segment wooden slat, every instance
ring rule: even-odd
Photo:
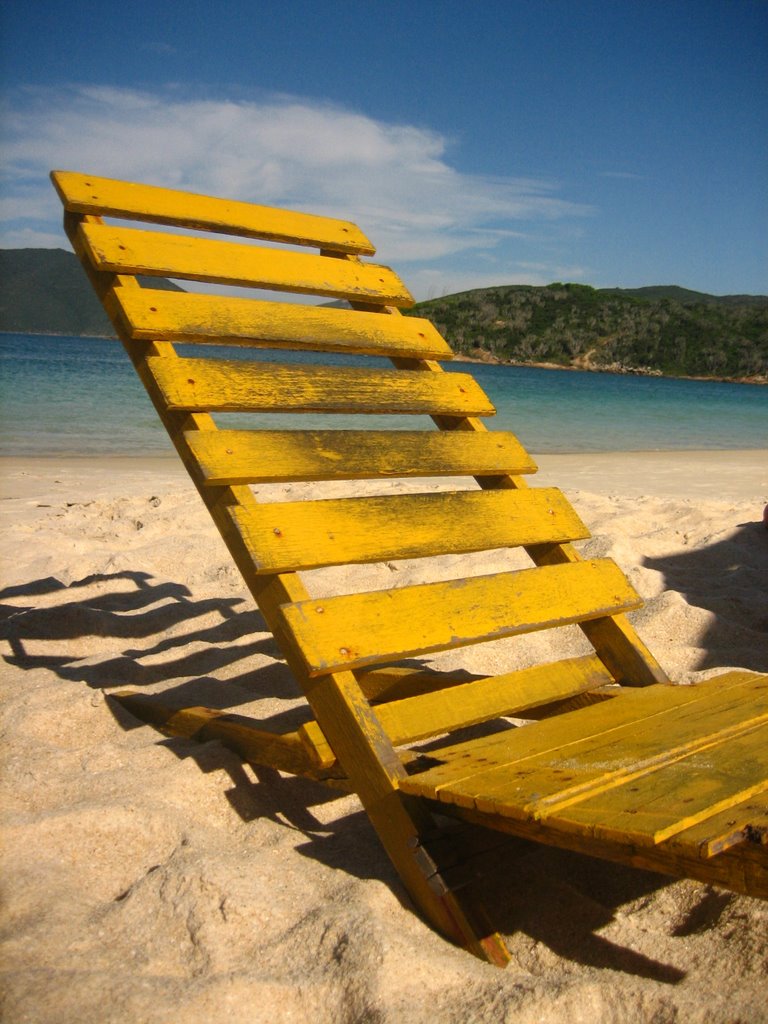
[[[234,523],[251,553],[258,573],[314,568],[325,565],[378,561],[395,558],[412,558],[451,552],[464,552],[585,538],[590,534],[563,495],[556,489],[530,489],[523,491],[469,491],[395,495],[287,503],[268,503],[248,510],[235,506],[230,510]]]
[[[283,615],[296,640],[310,676],[316,676],[346,667],[353,668],[400,658],[569,624],[637,607],[642,603],[620,570],[611,560],[596,560],[420,585],[399,589],[304,601],[282,607]]]
[[[264,288],[400,306],[411,306],[414,300],[397,275],[388,267],[326,256],[267,248],[254,245],[83,222],[78,230],[85,249],[97,270],[125,274],[141,274],[240,286]]]
[[[349,352],[361,354],[429,359],[451,359],[451,348],[431,323],[424,318],[396,316],[383,313],[276,302],[208,294],[117,288],[107,297],[108,310],[120,318],[131,337],[143,340],[161,340],[211,344],[277,346],[300,350]]]
[[[493,405],[471,376],[463,373],[430,374],[418,371],[376,369],[203,359],[151,357],[146,361],[170,409],[213,411],[343,412],[365,414],[488,415],[495,413]]]
[[[504,814],[502,806],[513,803],[521,815],[539,817],[557,813],[558,809],[582,802],[590,803],[595,796],[619,786],[646,785],[636,781],[666,771],[676,761],[733,741],[738,734],[768,719],[768,689],[758,681],[739,688],[721,691],[706,691],[701,700],[665,708],[661,702],[655,715],[626,723],[586,736],[575,735],[556,749],[522,759],[477,776],[471,784],[462,787],[466,793],[476,788],[478,808]],[[579,723],[575,718],[572,723],[575,730]]]
[[[243,716],[201,707],[174,708],[163,703],[162,699],[131,691],[109,693],[109,698],[115,700],[141,720],[153,725],[166,735],[193,738],[202,742],[217,740],[248,763],[267,765],[279,770],[318,778],[341,774],[335,764],[333,755],[328,756],[328,747],[318,727],[313,723],[314,728],[283,734],[278,734],[257,728],[252,719]]]
[[[664,845],[680,855],[700,858],[706,860],[743,843],[751,843],[764,846],[768,844],[768,793],[737,803],[686,828],[664,841]]]
[[[185,192],[65,171],[53,171],[51,178],[67,210],[79,213],[156,223],[311,246],[342,252],[372,255],[375,248],[358,227],[350,222]]]
[[[432,811],[504,833],[548,844],[642,869],[697,879],[708,884],[714,884],[757,898],[768,899],[768,847],[748,842],[724,851],[720,855],[705,859],[675,849],[676,836],[655,846],[639,846],[628,841],[596,840],[574,832],[564,832],[553,827],[546,821],[524,821],[478,811],[472,808],[438,802],[427,798],[419,801],[420,806],[426,806]],[[410,790],[412,779],[406,779],[402,788]]]
[[[571,751],[586,740],[625,738],[629,744],[641,731],[652,736],[657,723],[667,716],[679,716],[686,706],[715,706],[717,716],[726,708],[749,706],[755,692],[760,693],[768,683],[766,677],[747,672],[735,671],[693,686],[657,685],[640,689],[626,688],[613,700],[577,710],[517,731],[476,741],[448,745],[434,753],[442,762],[406,784],[409,792],[474,807],[477,798],[487,796],[493,784],[493,777],[509,778],[518,765],[546,756],[556,765],[567,761]],[[559,782],[561,790],[568,780]]]
[[[301,431],[261,431],[220,430],[215,432],[191,432],[184,434],[199,465],[205,482],[212,485],[265,482],[440,476],[519,474],[536,472],[536,465],[514,436],[506,432],[373,431],[323,430]]]
[[[459,684],[447,689],[393,701],[377,707],[377,713],[392,742],[397,745],[408,743],[503,716],[511,716],[530,708],[576,695],[612,683],[612,678],[596,656],[586,656]]]
[[[596,840],[626,838],[638,844],[653,845],[714,814],[768,790],[768,727],[764,721],[762,725],[730,737],[721,744],[667,764],[660,770],[635,779],[630,783],[604,791],[575,805],[545,814],[546,820],[557,827],[571,829],[594,836]]]
[[[450,671],[404,665],[389,665],[368,667],[353,672],[363,693],[373,706],[378,707],[385,703],[448,689],[487,678],[483,675],[458,668]],[[527,704],[524,715],[517,716],[531,721],[550,717],[547,710],[558,708],[569,711],[595,703],[610,700],[621,692],[609,674],[605,679],[572,697],[556,698],[545,702],[533,701]],[[572,660],[578,662],[593,656],[589,655]],[[551,668],[548,663],[540,667],[544,670]]]

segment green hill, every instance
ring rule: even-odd
[[[768,297],[757,295],[734,295],[718,296],[692,290],[673,285],[660,285],[658,286],[649,286],[633,289],[624,289],[616,288],[599,290],[601,295],[620,295],[649,300],[670,299],[685,305],[708,304],[722,305],[763,306],[768,302]]]
[[[0,331],[12,332],[114,337],[115,333],[77,258],[73,253],[58,249],[0,249]],[[153,278],[152,287],[180,290],[173,282]]]
[[[556,283],[545,287],[516,285],[473,290],[417,304],[409,313],[429,317],[459,353],[487,359],[524,363],[545,363],[585,369],[768,381],[768,296],[715,296],[667,285],[636,289],[595,289],[585,285]]]
[[[418,304],[408,312],[430,317],[459,353],[486,359],[525,363],[543,363],[589,369],[742,379],[768,380],[768,296],[714,296],[670,285],[630,289],[595,289],[585,285],[556,283],[545,287],[518,285],[472,290]],[[73,253],[57,249],[0,249],[0,332],[114,336],[114,331]],[[175,283],[154,277],[150,286],[180,290]]]

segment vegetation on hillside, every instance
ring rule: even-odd
[[[482,358],[525,363],[546,363],[580,368],[768,381],[768,297],[739,295],[718,297],[673,286],[655,286],[631,290],[593,288],[585,285],[556,283],[545,287],[514,285],[468,291],[418,304],[410,312],[430,318],[459,353]],[[113,330],[75,255],[63,250],[19,249],[0,251],[0,332],[114,336]],[[150,287],[178,289],[175,283],[154,277]]]
[[[585,285],[556,283],[545,287],[506,286],[474,290],[417,304],[409,313],[429,317],[459,353],[516,362],[539,363],[628,372],[654,372],[667,375],[765,379],[768,375],[768,298],[759,296],[711,296],[671,286],[631,290],[611,289],[598,290]]]

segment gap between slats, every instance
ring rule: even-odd
[[[652,719],[628,721],[614,729],[566,741],[558,748],[483,771],[461,786],[466,795],[476,794],[478,809],[502,813],[501,806],[511,802],[524,815],[539,817],[557,815],[565,808],[577,807],[573,814],[587,813],[597,799],[621,799],[615,794],[652,790],[677,763],[706,752],[717,762],[719,748],[737,741],[741,734],[768,720],[768,695],[763,688],[749,688],[709,694],[709,699],[662,709]],[[577,719],[572,719],[574,729],[579,724]]]
[[[565,762],[575,750],[591,745],[623,741],[628,747],[635,735],[642,734],[653,737],[665,729],[665,721],[679,721],[686,708],[696,717],[702,708],[713,707],[717,716],[727,707],[739,708],[751,702],[768,684],[765,678],[750,672],[734,671],[699,684],[688,686],[658,685],[640,689],[623,689],[618,698],[603,704],[577,710],[538,724],[534,729],[519,730],[512,736],[489,737],[480,744],[473,741],[448,745],[436,753],[442,762],[418,778],[419,795],[435,796],[448,802],[467,802],[474,807],[474,793],[488,793],[494,773],[507,779],[519,764],[534,763],[534,759],[548,758],[554,762]]]
[[[760,725],[745,726],[743,731],[723,736],[721,742],[694,751],[628,783],[606,790],[566,808],[544,813],[541,817],[560,828],[589,833],[597,838],[613,839],[627,837],[634,842],[653,845],[734,805],[768,791],[768,728],[764,720]]]
[[[732,805],[678,832],[664,841],[664,845],[682,855],[693,856],[706,860],[742,843],[751,843],[764,846],[768,845],[768,793],[761,796],[751,798]]]

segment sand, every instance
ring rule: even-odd
[[[292,682],[201,504],[173,460],[2,460],[2,474],[2,805],[4,1021],[34,1024],[102,1024],[106,1022],[504,1022],[751,1022],[768,1020],[768,904],[692,882],[681,882],[521,842],[478,861],[483,886],[512,952],[512,963],[502,972],[449,945],[418,919],[354,797],[337,798],[315,784],[244,766],[220,745],[164,738],[105,698],[111,690],[128,687],[164,694],[174,702],[227,708],[285,723],[301,713]],[[760,520],[768,497],[768,453],[755,451],[540,457],[540,482],[562,486],[594,533],[582,550],[615,558],[647,601],[634,623],[670,675],[685,683],[731,667],[768,671],[768,535]],[[475,671],[498,671],[580,649],[580,636],[567,632],[522,644],[506,641],[466,651],[463,663]],[[419,563],[390,563],[351,571],[332,569],[311,575],[310,589],[401,584],[421,578]],[[493,571],[503,565],[503,552],[441,560],[436,572]],[[301,491],[282,484],[261,495],[271,500]],[[433,659],[447,666],[463,660],[453,652]]]

